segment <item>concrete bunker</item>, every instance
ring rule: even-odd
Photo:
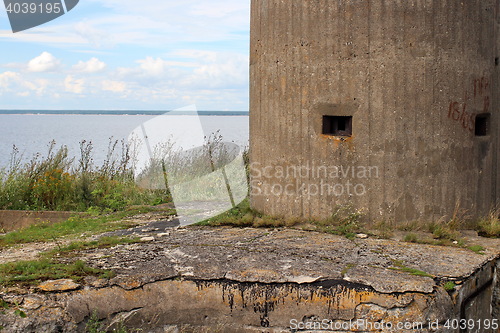
[[[294,167],[311,169],[302,177],[267,177],[261,172],[252,172],[251,206],[266,214],[287,217],[323,218],[331,215],[336,206],[348,204],[364,210],[370,220],[403,221],[431,221],[452,216],[458,207],[472,217],[485,215],[494,207],[500,204],[499,151],[499,77],[498,64],[499,0],[454,1],[450,0],[373,1],[345,0],[288,1],[254,0],[252,4],[250,69],[250,159],[252,164],[266,170]],[[344,171],[359,168],[378,168],[377,177],[360,178],[350,172],[342,172],[340,177],[319,176],[313,171],[326,166],[334,166]],[[356,185],[366,191],[348,191]],[[287,193],[267,189],[288,188]],[[341,186],[345,191],[334,191]]]

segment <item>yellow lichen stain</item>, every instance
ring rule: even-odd
[[[132,290],[138,288],[142,286],[142,284],[140,281],[134,280],[127,280],[122,283],[123,287],[128,290]]]
[[[353,148],[354,140],[354,136],[337,136],[322,134],[320,134],[320,138],[325,141],[333,143],[335,147],[339,147],[339,145],[346,145],[349,149]]]
[[[253,305],[260,306],[258,305],[263,305],[271,303],[277,304],[281,302],[283,302],[283,297],[271,296],[266,296],[268,297],[261,296],[253,302]]]

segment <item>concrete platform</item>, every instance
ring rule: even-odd
[[[149,234],[155,240],[112,248],[80,252],[77,256],[94,267],[116,270],[117,276],[110,280],[86,279],[84,284],[62,291],[21,290],[17,289],[4,290],[0,295],[6,302],[18,304],[28,316],[20,319],[11,309],[0,315],[0,324],[6,332],[82,332],[93,310],[111,329],[121,322],[130,328],[139,328],[144,332],[284,332],[307,331],[338,332],[461,332],[453,326],[453,320],[474,319],[476,324],[469,332],[500,332],[496,329],[477,330],[478,326],[493,322],[500,315],[500,240],[480,239],[486,250],[483,255],[461,248],[424,245],[370,238],[350,240],[339,236],[288,229],[280,230],[190,227]],[[456,283],[453,290],[445,290],[444,284],[450,281]]]

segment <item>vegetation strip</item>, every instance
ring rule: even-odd
[[[97,276],[100,278],[110,278],[114,274],[110,271],[92,268],[86,265],[83,261],[79,260],[71,264],[67,264],[57,263],[54,259],[45,258],[34,261],[21,261],[10,263],[0,265],[0,285],[7,286],[15,284],[31,285],[38,284],[43,281],[67,278],[77,281],[81,280],[86,276]]]
[[[137,224],[125,219],[136,215],[148,212],[155,211],[155,209],[150,207],[141,207],[114,213],[94,216],[74,216],[65,221],[53,224],[43,223],[37,224],[21,230],[8,233],[4,235],[0,236],[0,247],[18,244],[37,242],[47,242],[56,241],[63,237],[72,236],[90,235],[130,228]],[[164,213],[174,215],[175,210],[168,210]]]
[[[103,237],[94,241],[84,241],[74,242],[64,247],[58,248],[42,254],[39,260],[13,262],[13,263],[0,264],[0,285],[7,286],[19,283],[25,285],[35,285],[47,280],[53,280],[69,278],[75,281],[79,281],[86,276],[95,276],[99,278],[110,278],[114,276],[113,272],[109,270],[96,269],[88,266],[84,261],[78,260],[70,264],[60,262],[61,257],[71,257],[74,251],[80,251],[98,248],[107,248],[122,244],[129,244],[139,242],[139,238],[117,237]]]
[[[396,260],[392,260],[393,262],[393,267],[389,267],[389,269],[395,270],[411,274],[412,275],[425,277],[429,277],[433,278],[433,276],[423,271],[405,266],[402,261]]]
[[[107,157],[101,166],[95,166],[93,159],[93,142],[81,141],[80,146],[80,156],[77,161],[69,157],[67,147],[63,146],[56,150],[55,140],[49,144],[48,153],[44,156],[37,154],[28,163],[22,163],[22,156],[14,145],[9,167],[0,169],[0,209],[19,210],[39,210],[108,212],[122,210],[131,205],[154,205],[171,201],[170,193],[166,190],[149,190],[138,185],[135,178],[133,166],[133,154],[129,143],[110,139]]]
[[[197,225],[204,226],[223,226],[244,227],[267,228],[292,227],[297,227],[302,226],[302,230],[317,231],[339,235],[342,235],[352,240],[360,229],[361,231],[361,219],[364,214],[360,211],[355,209],[351,206],[337,206],[333,215],[327,219],[319,220],[306,220],[298,218],[282,218],[263,215],[251,208],[248,199],[246,199],[236,207],[226,212],[215,217],[198,223]]]

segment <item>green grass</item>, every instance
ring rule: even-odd
[[[0,265],[0,285],[8,286],[14,284],[31,285],[35,285],[47,280],[68,278],[79,282],[84,276],[95,276],[101,278],[109,278],[114,276],[113,272],[109,270],[94,269],[88,266],[82,261],[78,260],[70,264],[61,263],[58,261],[62,257],[71,257],[74,252],[90,249],[101,248],[107,248],[121,244],[129,244],[138,242],[139,238],[117,237],[103,237],[97,240],[85,242],[85,241],[74,242],[66,246],[51,250],[42,254],[39,260],[13,262]]]
[[[0,299],[0,309],[7,309],[9,308],[9,304],[2,299]]]
[[[260,216],[257,212],[253,211],[250,207],[249,201],[250,200],[246,199],[235,207],[219,215],[203,221],[197,223],[194,225],[203,226],[223,226],[246,227],[250,227],[254,225],[254,220]]]
[[[249,200],[247,198],[235,207],[217,216],[198,223],[195,225],[204,226],[223,226],[244,227],[267,228],[273,228],[291,226],[299,223],[299,219],[288,219],[276,217],[266,216],[259,213],[250,208]]]
[[[61,255],[71,255],[72,252],[79,251],[101,248],[109,248],[118,245],[123,245],[136,243],[140,241],[140,238],[135,237],[135,238],[112,236],[114,237],[102,237],[97,240],[91,241],[81,241],[73,242],[68,245],[54,249],[43,254],[48,256]]]
[[[445,283],[443,287],[444,287],[445,290],[449,292],[454,290],[456,286],[456,283],[452,281],[449,281]]]
[[[105,327],[104,325],[99,318],[96,310],[94,310],[88,320],[85,326],[85,333],[106,333]],[[135,329],[131,330],[128,329],[123,323],[124,322],[119,322],[116,328],[113,328],[112,332],[117,333],[125,333],[138,332],[142,332],[142,330]]]
[[[248,198],[235,207],[217,216],[198,223],[195,225],[206,226],[223,226],[244,227],[267,228],[290,227],[301,222],[299,219],[290,219],[263,215],[256,211],[251,209]]]
[[[362,212],[349,205],[343,206],[339,205],[334,208],[334,212],[329,218],[321,220],[311,221],[311,223],[315,225],[317,231],[344,236],[349,239],[353,239],[356,237],[356,233],[360,232],[362,224],[361,221],[363,214]]]
[[[117,211],[131,205],[151,205],[171,201],[170,193],[166,190],[148,190],[138,185],[135,180],[132,159],[131,145],[122,140],[120,152],[118,147],[119,141],[114,141],[110,139],[107,157],[101,166],[96,166],[93,161],[93,147],[91,142],[81,141],[80,146],[81,157],[76,161],[69,156],[67,147],[62,146],[57,150],[55,141],[49,143],[47,155],[37,154],[28,162],[23,164],[18,148],[14,147],[12,153],[9,167],[0,169],[0,209],[25,210],[52,210],[87,211],[88,209],[104,211]]]
[[[483,246],[477,245],[473,245],[468,247],[466,247],[470,250],[476,253],[477,254],[484,255],[485,248]]]
[[[418,236],[416,234],[412,233],[407,233],[409,234],[406,234],[403,240],[404,241],[406,242],[417,243],[419,242]]]
[[[431,223],[429,226],[429,230],[433,235],[436,239],[453,241],[457,241],[460,240],[460,233],[451,225],[447,223],[442,223],[436,222],[438,223]]]
[[[364,215],[359,211],[350,206],[336,206],[333,213],[329,218],[321,220],[306,220],[298,218],[287,218],[275,217],[261,214],[250,207],[248,198],[236,207],[224,213],[196,224],[199,226],[223,226],[242,227],[269,228],[292,227],[303,224],[307,224],[313,226],[308,230],[311,230],[338,235],[342,235],[350,239],[354,239],[361,226],[360,218]]]
[[[341,272],[341,275],[343,279],[345,276],[349,271],[350,270],[356,266],[356,264],[351,264],[353,263],[349,264],[345,267],[344,268]]]
[[[405,222],[398,223],[394,226],[391,227],[398,229],[397,230],[410,232],[413,231],[417,231],[422,229],[422,224],[416,221],[409,221]]]
[[[329,218],[321,220],[311,220],[273,217],[264,215],[252,210],[247,199],[236,207],[216,217],[201,222],[196,225],[203,226],[221,226],[267,228],[292,227],[298,227],[304,230],[321,232],[344,236],[349,239],[354,239],[359,232],[371,233],[365,229],[362,222],[363,213],[348,205],[335,207],[334,212]],[[452,218],[448,220],[443,219],[430,223],[419,223],[415,221],[401,224],[397,229],[409,232],[404,236],[403,241],[412,243],[467,248],[466,242],[459,231],[462,227],[469,226],[457,207]],[[500,211],[496,210],[491,212],[489,216],[481,220],[478,225],[479,235],[491,237],[500,237],[500,222],[498,218]],[[392,230],[393,226],[389,223],[383,221],[374,225],[375,230],[379,230],[378,237],[392,237]],[[429,231],[433,236],[421,239],[414,231]],[[482,254],[482,250],[470,249],[477,253]]]
[[[376,235],[380,238],[385,239],[389,239],[393,237],[394,235],[394,224],[389,222],[385,220],[380,220],[373,224],[373,228],[375,231]]]
[[[104,329],[103,331],[103,326],[99,319],[98,315],[96,310],[94,310],[91,315],[86,324],[85,329],[85,333],[105,333]]]
[[[487,216],[483,218],[478,221],[477,226],[478,231],[481,236],[496,238],[500,238],[500,209],[493,209]]]
[[[44,258],[43,259],[31,261],[20,261],[12,263],[0,264],[0,285],[8,286],[13,284],[32,285],[38,284],[43,281],[69,278],[75,281],[80,281],[86,276],[96,276],[100,278],[110,278],[114,274],[110,271],[92,268],[88,266],[82,261],[77,261],[71,264],[65,264],[59,263],[52,259]]]
[[[395,270],[411,274],[411,275],[427,277],[431,277],[432,278],[433,276],[423,271],[405,266],[401,261],[397,260],[393,260],[393,267],[389,267],[389,269]]]
[[[20,309],[19,304],[15,301],[13,301],[14,308],[13,306],[12,308],[12,304],[10,304],[1,299],[0,300],[0,309],[2,309],[2,311],[0,311],[0,314],[4,314],[5,312],[5,310],[11,309],[15,310],[12,312],[17,316],[21,317],[22,318],[26,318],[27,316],[25,312]],[[4,327],[0,326],[0,331],[4,329]]]
[[[421,231],[427,231],[433,234],[434,238],[441,242],[435,242],[431,243],[427,241],[424,243],[443,245],[449,245],[447,241],[451,242],[456,241],[463,244],[464,241],[461,239],[460,230],[469,230],[473,229],[477,231],[480,236],[494,238],[500,238],[500,208],[493,209],[485,216],[476,220],[472,219],[463,211],[456,207],[454,214],[449,220],[443,219],[428,223],[421,223],[416,221],[400,223],[395,227],[399,230],[408,232]]]
[[[25,243],[38,242],[45,242],[56,241],[62,237],[71,236],[79,236],[82,234],[89,235],[129,228],[135,225],[124,219],[128,217],[154,210],[151,208],[143,207],[119,212],[96,216],[74,216],[65,221],[59,223],[51,224],[46,223],[36,224],[21,230],[8,233],[0,237],[0,246],[5,246]],[[174,214],[174,210],[169,212]]]

